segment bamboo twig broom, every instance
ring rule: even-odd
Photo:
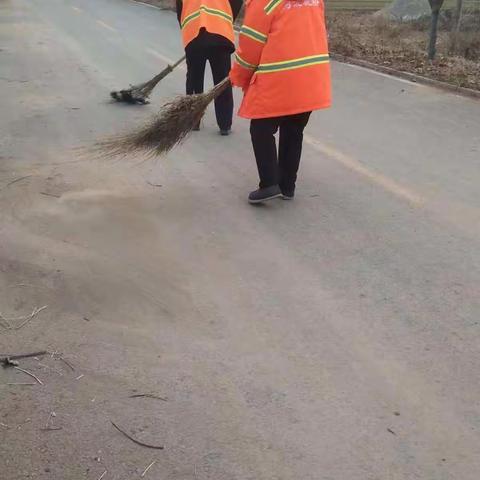
[[[117,91],[113,91],[109,94],[112,98],[120,102],[135,104],[148,104],[148,98],[153,90],[160,81],[170,73],[185,60],[185,55],[184,55],[172,65],[169,65],[158,74],[150,80],[141,84],[130,86],[130,88]]]
[[[150,80],[141,84],[130,86],[130,88],[117,91],[112,91],[110,94],[111,97],[119,102],[134,104],[148,104],[148,98],[153,90],[160,81],[170,73],[184,61],[186,57],[184,54],[182,57],[173,64],[168,66],[158,74]],[[240,31],[240,25],[234,25],[234,29],[238,34]],[[243,16],[244,5],[243,4],[238,18],[242,18]]]
[[[180,96],[165,104],[154,118],[142,128],[130,133],[115,136],[95,144],[93,150],[102,156],[110,157],[121,156],[142,152],[149,156],[158,156],[166,153],[185,139],[188,134],[196,127],[202,118],[209,104],[220,95],[231,85],[228,77],[206,92],[201,94]]]

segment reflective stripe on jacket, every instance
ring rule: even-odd
[[[325,24],[323,0],[249,0],[246,4],[245,20],[240,33],[239,46],[235,55],[235,62],[230,75],[233,85],[244,88],[245,94],[238,115],[248,118],[266,118],[294,114],[329,107],[331,103],[331,84],[327,36]]]
[[[226,38],[234,44],[233,18],[231,6],[228,0],[184,0],[182,10],[180,27],[181,25],[183,43],[185,47],[194,39],[198,36],[202,28],[211,33],[220,35]]]

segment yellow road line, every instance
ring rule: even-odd
[[[116,29],[115,28],[100,20],[96,20],[96,23],[101,26],[111,31],[116,31]]]
[[[304,139],[306,143],[318,151],[341,164],[345,167],[364,177],[373,183],[381,187],[385,190],[403,199],[416,206],[419,206],[425,203],[425,199],[391,179],[379,173],[369,169],[363,164],[357,160],[341,152],[330,146],[320,142],[308,135],[304,135]]]
[[[157,58],[171,65],[175,63],[175,61],[168,57],[150,48],[147,48],[146,51]],[[186,67],[182,64],[177,67],[180,69],[186,71]]]
[[[75,11],[79,13],[83,12],[80,8],[72,6],[71,8]]]

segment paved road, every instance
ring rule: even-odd
[[[156,459],[144,478],[198,480],[478,480],[480,469],[480,305],[480,103],[342,64],[334,64],[335,107],[315,115],[309,127],[297,199],[252,209],[244,199],[257,180],[245,122],[237,121],[232,137],[218,137],[210,111],[203,130],[166,158],[142,164],[140,157],[113,163],[78,155],[72,148],[146,120],[165,99],[182,91],[185,71],[177,70],[163,81],[149,107],[127,107],[108,103],[108,90],[146,79],[182,53],[174,15],[125,0],[4,0],[0,2],[1,161],[0,166],[0,312],[15,326],[36,307],[49,306],[18,330],[1,328],[0,353],[49,349],[59,355],[21,361],[21,367],[35,374],[44,385],[4,385],[36,381],[17,369],[0,370],[0,470],[2,479],[99,479],[135,479]],[[113,428],[110,419],[142,441],[166,445],[163,451],[140,448]],[[166,397],[165,401],[130,395],[153,393]],[[73,367],[59,360],[60,353]]]

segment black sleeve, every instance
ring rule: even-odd
[[[229,0],[229,1],[232,11],[234,22],[237,17],[242,7],[243,3],[243,1],[241,0]]]
[[[182,0],[176,0],[176,12],[178,23],[181,24],[181,17],[183,5]]]

